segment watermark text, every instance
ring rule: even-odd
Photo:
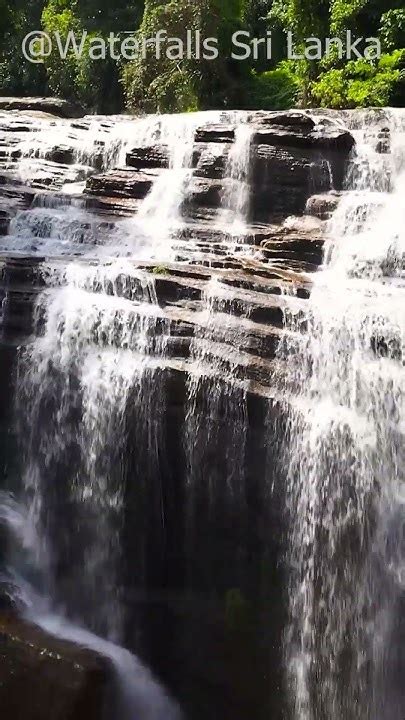
[[[200,30],[187,30],[185,38],[171,37],[166,30],[162,29],[149,38],[138,38],[131,32],[110,33],[107,37],[96,37],[85,30],[79,35],[72,30],[62,36],[59,32],[33,31],[26,35],[22,43],[22,52],[25,59],[32,63],[44,63],[53,53],[57,53],[62,60],[73,54],[78,58],[85,56],[94,61],[107,59],[133,61],[139,59],[146,59],[152,55],[158,60],[164,57],[172,61],[189,60],[217,60],[220,55],[220,47],[218,37],[203,37]],[[356,37],[348,30],[343,37],[320,39],[316,37],[309,37],[298,42],[291,31],[286,34],[286,57],[290,60],[320,60],[327,55],[332,54],[339,59],[354,60],[358,59],[375,60],[381,57],[382,51],[380,39],[373,37]],[[273,56],[273,40],[271,30],[263,37],[254,37],[247,31],[240,30],[234,33],[231,38],[230,57],[234,60],[244,61],[250,59],[256,60],[265,57],[270,61]]]

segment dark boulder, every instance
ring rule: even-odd
[[[46,158],[56,163],[67,165],[74,163],[75,159],[75,154],[73,148],[66,145],[60,145],[54,147],[47,153]]]
[[[194,175],[200,177],[215,179],[219,179],[223,178],[226,165],[227,155],[227,145],[223,143],[199,143],[194,146],[193,161],[193,165],[195,168]]]
[[[199,207],[218,208],[221,203],[221,195],[223,190],[222,183],[208,178],[196,177],[194,176],[191,180],[187,197],[184,203],[184,209]]]
[[[316,124],[312,118],[304,114],[294,113],[287,113],[280,116],[271,116],[259,119],[258,128],[254,133],[252,139],[253,145],[268,145],[294,154],[298,151],[303,161],[318,164],[321,160],[329,165],[331,180],[334,189],[341,190],[349,156],[355,142],[351,133],[332,123],[323,123]]]
[[[0,614],[0,705],[3,717],[18,720],[99,720],[103,716],[111,670],[108,661],[91,650],[85,649],[66,641],[51,637],[41,629],[28,623],[12,614]]]
[[[253,134],[253,144],[265,144],[280,147],[292,147],[296,148],[340,151],[348,153],[352,148],[354,144],[354,138],[349,132],[333,127],[329,126],[320,130],[315,129],[310,131],[299,128],[295,129],[291,128],[273,126],[259,129]]]
[[[273,112],[262,114],[254,114],[252,117],[253,122],[258,122],[263,125],[275,125],[279,127],[298,128],[301,130],[305,130],[310,131],[314,129],[315,125],[314,119],[309,115],[302,112],[290,111],[288,112]]]
[[[391,149],[391,135],[390,128],[384,127],[379,131],[377,139],[376,147],[376,151],[381,154],[389,154]]]
[[[335,192],[323,193],[325,194],[314,195],[309,198],[306,205],[306,214],[325,220],[329,219],[338,206],[341,197],[340,193]]]

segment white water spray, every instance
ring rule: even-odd
[[[13,599],[27,621],[38,626],[51,635],[92,650],[110,661],[115,675],[115,686],[114,691],[105,709],[105,717],[124,720],[180,720],[181,716],[179,709],[155,680],[147,668],[130,652],[94,634],[85,628],[71,622],[61,613],[56,613],[51,600],[44,592],[36,590],[33,585],[17,573],[15,569],[10,567],[6,575],[0,575],[0,580],[10,587]],[[1,492],[0,497],[0,526],[4,524],[17,544],[13,558],[17,565],[16,555],[22,551],[31,568],[31,572],[42,574],[45,569],[40,563],[42,552],[38,552],[39,538],[31,522],[30,512],[10,494]]]
[[[249,181],[251,142],[254,128],[250,123],[244,122],[242,117],[242,122],[235,127],[235,140],[230,149],[225,168],[225,187],[222,199],[222,220],[230,230],[231,234],[241,234],[246,228],[248,218],[250,191]]]
[[[348,191],[331,221],[324,269],[313,277],[314,284],[309,307],[308,334],[298,352],[289,352],[288,337],[281,352],[288,353],[291,386],[298,392],[298,403],[290,418],[290,442],[287,453],[289,511],[291,524],[289,562],[292,575],[289,592],[290,624],[286,639],[286,654],[293,690],[294,717],[298,720],[400,720],[403,715],[395,686],[395,636],[405,560],[400,534],[403,521],[405,408],[404,404],[405,292],[404,280],[405,220],[402,198],[405,189],[404,142],[405,114],[389,113],[385,121],[391,128],[391,151],[383,156],[375,150],[369,125],[355,131],[358,146],[349,172]],[[295,329],[295,316],[286,316],[287,327]]]

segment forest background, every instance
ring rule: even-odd
[[[405,105],[405,9],[399,0],[113,0],[0,0],[0,95],[56,95],[79,103],[90,112],[177,112],[218,108],[247,109],[280,109],[317,106],[340,108]],[[93,38],[108,37],[110,33],[131,31],[140,42],[164,28],[170,36],[186,39],[186,31],[200,30],[203,37],[218,37],[219,53],[215,61],[187,57],[170,61],[164,54],[158,59],[152,47],[144,56],[128,62],[121,59],[92,60],[86,52],[79,57],[72,51],[63,60],[56,49],[38,65],[24,59],[21,48],[23,39],[29,32],[41,29],[48,33],[58,33],[62,39],[71,31],[79,35],[86,29],[88,44]],[[337,52],[331,52],[319,60],[287,60],[286,34],[293,32],[298,51],[310,35],[319,38],[345,38],[348,30],[356,37],[377,37],[381,42],[382,56],[371,60],[340,58]],[[257,59],[251,57],[243,61],[232,59],[230,49],[233,33],[243,29],[259,39],[272,32],[272,58],[267,58],[264,45]]]

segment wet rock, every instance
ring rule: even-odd
[[[279,116],[261,118],[258,128],[252,138],[253,145],[273,147],[297,156],[297,153],[302,156],[302,161],[320,165],[321,161],[329,166],[329,170],[333,187],[338,190],[341,188],[348,158],[355,142],[351,133],[334,124],[315,124],[313,119],[303,114],[290,113]]]
[[[0,580],[0,615],[6,613],[11,613],[16,611],[16,603],[13,597],[13,588],[11,584],[5,583]],[[3,540],[2,536],[0,530],[0,540]]]
[[[234,141],[235,137],[235,127],[230,125],[222,124],[216,125],[212,124],[207,126],[198,128],[195,134],[195,143],[230,143]]]
[[[327,149],[349,153],[354,144],[354,137],[348,132],[332,126],[329,126],[320,130],[311,130],[299,128],[280,128],[275,126],[258,129],[254,134],[253,139],[253,144],[265,144],[280,147],[309,148],[315,148],[321,150]]]
[[[28,208],[31,204],[35,196],[35,190],[17,182],[13,182],[11,178],[0,177],[0,236],[5,235],[8,231],[10,220],[20,211]]]
[[[182,207],[185,223],[171,238],[175,263],[153,269],[157,297],[162,313],[162,328],[170,326],[167,356],[172,364],[186,373],[192,345],[204,333],[201,318],[207,284],[212,278],[218,280],[209,289],[212,305],[222,319],[210,338],[212,361],[230,372],[229,351],[238,348],[236,376],[264,388],[274,388],[275,379],[282,374],[282,368],[275,358],[283,323],[283,298],[292,284],[298,298],[305,301],[310,291],[310,282],[305,273],[314,271],[323,259],[324,223],[338,202],[339,193],[330,188],[339,186],[337,179],[342,172],[353,140],[334,122],[296,111],[290,113],[255,112],[242,117],[252,125],[249,171],[242,179],[249,191],[249,214],[247,224],[236,229],[226,223],[222,205],[224,187],[229,180],[227,162],[235,135],[235,125],[228,122],[202,127],[196,133],[191,170]],[[135,213],[157,179],[170,181],[168,147],[157,143],[146,147],[134,147],[127,154],[127,166],[87,177],[85,194],[74,194],[74,204],[108,223]],[[14,345],[30,342],[33,336],[33,306],[43,284],[36,265],[27,258],[16,259],[6,254],[1,260],[3,270],[0,279],[3,342]],[[56,199],[58,208],[65,202],[57,186],[68,178],[71,157],[70,138],[52,150],[54,162],[35,159],[36,179],[32,182],[44,184],[43,201]],[[5,173],[0,178],[0,224],[5,229],[14,211],[26,208],[34,192],[30,187],[26,197],[21,182]],[[91,131],[90,119],[86,118],[68,124],[72,131]],[[66,258],[47,258],[47,263],[66,263]],[[16,128],[23,117],[10,114]],[[77,248],[76,257],[82,253],[77,239]],[[8,133],[5,145],[14,135]],[[113,122],[105,118],[106,128]],[[93,167],[88,172],[97,172],[92,158]]]
[[[308,114],[301,112],[290,111],[288,112],[284,112],[256,113],[251,116],[251,120],[260,124],[299,129],[303,131],[312,131],[316,124],[313,118]]]
[[[227,155],[227,146],[223,143],[200,143],[194,146],[193,161],[193,165],[195,168],[194,175],[200,177],[215,179],[219,179],[223,178],[226,165]]]
[[[57,163],[68,165],[73,163],[75,159],[74,154],[74,149],[71,147],[63,145],[59,145],[51,149],[47,154],[47,159]]]
[[[27,341],[31,336],[33,331],[33,315],[34,305],[38,294],[45,284],[42,275],[42,264],[45,258],[18,255],[0,258],[0,301],[2,309],[0,324],[0,329],[2,341],[8,344],[16,344]]]
[[[273,226],[272,230],[266,234],[261,243],[263,255],[270,260],[283,261],[287,264],[293,262],[316,266],[320,265],[323,258],[324,234],[324,226],[322,222],[315,218],[304,216],[290,219],[280,226]]]
[[[211,208],[218,208],[221,202],[222,187],[222,183],[208,178],[192,177],[188,191],[188,195],[184,203],[184,209],[186,210],[191,207],[200,206]]]
[[[308,199],[305,210],[306,214],[325,220],[329,219],[338,206],[341,195],[336,192],[330,192],[312,196]]]
[[[391,137],[390,128],[384,127],[379,131],[377,139],[376,148],[376,152],[383,154],[389,154],[391,147]]]
[[[123,168],[92,176],[87,180],[86,187],[87,193],[100,196],[142,199],[146,197],[158,175],[160,171],[151,169],[150,170],[136,171],[131,169]]]
[[[167,168],[169,164],[169,155],[167,146],[161,145],[155,145],[153,146],[133,148],[126,156],[126,164],[137,169],[156,168]]]
[[[31,111],[45,112],[63,118],[78,118],[84,116],[84,110],[78,105],[59,98],[51,97],[27,97],[23,98],[9,97],[0,97],[0,110]]]
[[[308,197],[315,192],[326,191],[330,189],[331,178],[328,165],[320,158],[293,148],[283,148],[262,144],[252,147],[251,178],[252,193],[251,200],[251,213],[253,221],[268,222],[272,216],[278,214],[286,216],[298,214],[304,211]]]
[[[3,717],[25,720],[98,720],[103,716],[110,673],[110,669],[106,660],[92,651],[62,640],[51,637],[39,628],[31,625],[12,614],[0,613],[0,705]]]

